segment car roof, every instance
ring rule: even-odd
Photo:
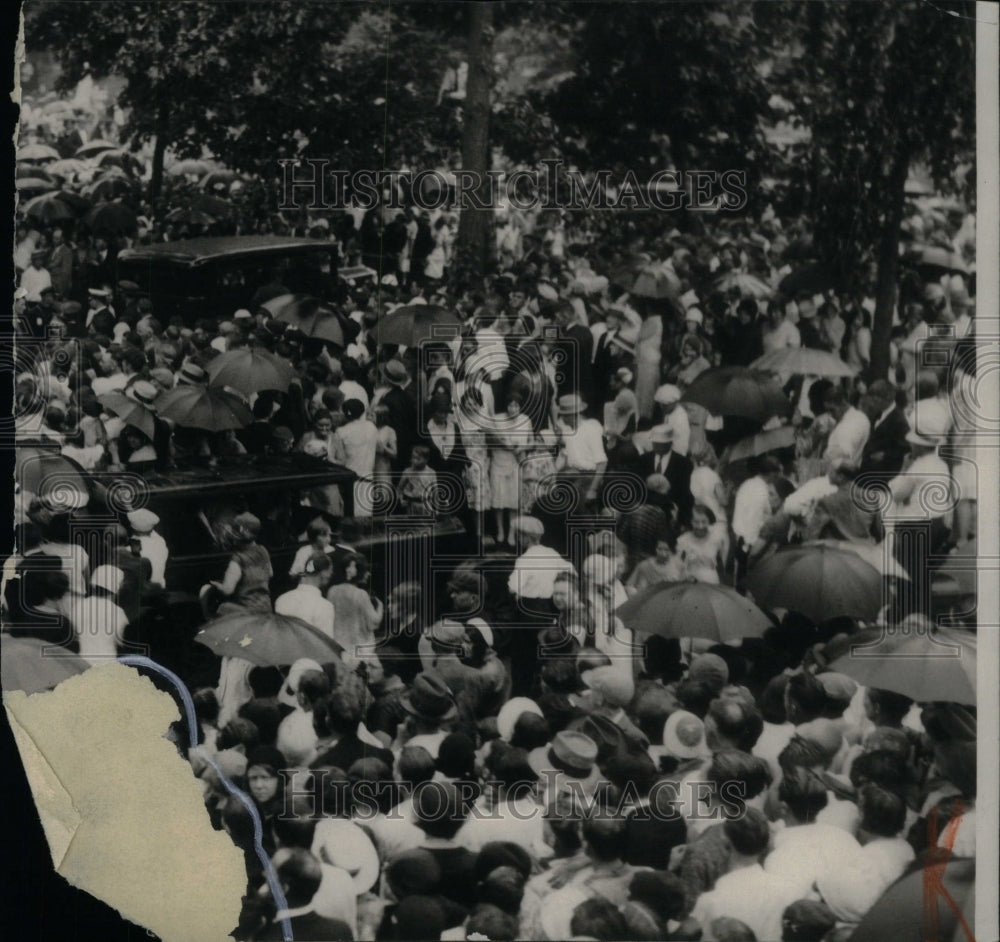
[[[335,244],[326,240],[280,236],[250,235],[251,236],[209,237],[154,244],[123,250],[118,257],[121,261],[138,260],[160,260],[193,264],[200,264],[214,259],[231,256],[304,251],[319,249],[336,250]]]
[[[210,499],[233,494],[234,489],[244,493],[251,491],[310,488],[353,481],[355,474],[343,466],[331,464],[323,459],[297,453],[283,456],[241,456],[233,458],[220,458],[212,466],[206,462],[181,464],[167,472],[146,472],[144,476],[150,501],[190,497]]]

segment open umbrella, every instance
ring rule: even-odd
[[[238,174],[232,171],[224,169],[210,171],[200,182],[199,185],[206,190],[211,190],[217,185],[226,185],[240,179]]]
[[[45,180],[54,182],[54,174],[50,171],[52,165],[44,169],[38,166],[23,164],[15,167],[15,179],[24,179],[29,178]]]
[[[398,344],[408,346],[416,346],[420,341],[432,338],[436,327],[453,328],[456,334],[462,323],[454,313],[439,305],[406,305],[395,309],[381,318],[375,327],[378,344]]]
[[[86,218],[87,225],[94,234],[103,236],[134,232],[137,222],[135,212],[129,207],[119,200],[109,202],[103,202],[94,207]]]
[[[797,348],[784,348],[768,352],[751,363],[751,368],[785,377],[800,375],[822,377],[853,377],[857,371],[834,354],[826,351],[802,347]]]
[[[830,663],[828,670],[846,674],[863,686],[890,690],[920,702],[942,701],[968,705],[976,705],[977,661],[977,638],[973,632],[955,628],[939,628],[928,631],[901,627],[892,632],[870,629],[851,636],[848,650]]]
[[[229,351],[214,359],[207,368],[211,386],[228,386],[248,395],[265,390],[285,391],[296,374],[290,364],[267,350],[259,348],[241,348]]]
[[[236,208],[226,200],[210,194],[202,194],[195,197],[190,204],[191,209],[205,213],[217,219],[222,220],[232,218]]]
[[[41,223],[50,223],[77,219],[79,212],[71,206],[69,202],[62,198],[63,194],[59,192],[48,192],[30,199],[23,207],[26,217]]]
[[[68,507],[77,505],[77,495],[89,495],[84,471],[77,463],[53,450],[19,444],[16,449],[15,466],[15,480],[22,490],[41,496],[45,496],[58,503],[65,502]]]
[[[37,143],[30,143],[18,149],[16,158],[18,161],[37,162],[42,162],[60,159],[60,154],[55,149],[48,145]]]
[[[735,444],[725,451],[722,457],[722,464],[731,464],[774,451],[779,450],[793,446],[795,442],[795,430],[792,426],[784,425],[776,428],[765,430],[743,439]]]
[[[924,269],[935,274],[939,272],[950,272],[967,273],[968,269],[964,261],[959,254],[947,248],[933,245],[925,245],[914,247],[914,261],[918,268]]]
[[[773,623],[755,604],[729,587],[698,582],[665,583],[642,589],[617,609],[616,614],[625,626],[640,635],[657,634],[667,638],[696,637],[722,642],[737,641],[745,637],[760,637]]]
[[[835,287],[835,277],[829,266],[823,263],[816,262],[795,270],[784,277],[779,284],[779,291],[787,297],[793,297],[801,293],[816,294]]]
[[[56,175],[65,179],[73,178],[93,172],[94,168],[91,164],[82,160],[73,158],[68,158],[53,162],[46,167],[47,171],[51,174]]]
[[[339,346],[344,347],[344,333],[339,317],[333,310],[327,307],[318,299],[307,295],[291,294],[284,294],[263,302],[262,307],[267,310],[277,319],[291,326],[310,338],[327,341]]]
[[[803,543],[802,546],[826,546],[831,548],[855,553],[884,576],[910,581],[910,576],[906,570],[893,556],[887,545],[860,541],[840,540],[818,540]]]
[[[171,420],[181,427],[200,429],[213,432],[246,427],[252,420],[252,414],[246,403],[235,394],[223,388],[192,385],[183,385],[162,393],[155,402],[157,412],[162,418]]]
[[[112,200],[118,197],[133,195],[136,185],[128,178],[123,175],[105,174],[84,188],[84,193],[96,200]]]
[[[640,253],[621,262],[608,273],[608,278],[611,283],[627,290],[632,288],[640,272],[652,265],[652,257],[646,253]]]
[[[16,178],[15,182],[17,191],[28,193],[43,193],[57,189],[56,183],[50,180],[39,177],[24,177],[22,178]]]
[[[849,938],[849,942],[927,942],[932,939],[941,942],[975,942],[975,888],[976,858],[955,858],[931,863],[933,882],[929,881],[925,866],[913,869],[891,885],[867,912]]]
[[[797,612],[818,623],[841,615],[873,620],[885,603],[881,573],[857,553],[822,545],[804,545],[783,548],[755,565],[749,572],[746,583],[748,590],[756,601],[770,609],[781,608]]]
[[[145,434],[152,440],[155,434],[155,413],[141,403],[119,391],[115,391],[98,396],[98,400],[105,410],[120,418],[126,424],[137,428]]]
[[[339,661],[343,648],[318,630],[300,619],[275,613],[257,613],[247,612],[219,617],[206,625],[195,635],[195,640],[221,656],[237,657],[259,666],[286,666],[301,658],[309,658],[321,664]]]
[[[130,174],[142,171],[142,165],[135,155],[124,149],[105,151],[98,156],[97,161],[98,165],[102,167],[114,167],[120,169],[125,172]]]
[[[745,272],[731,271],[721,276],[716,283],[716,288],[721,291],[737,290],[743,298],[751,298],[761,300],[770,298],[774,293],[772,287],[754,275]]]
[[[629,292],[634,296],[651,299],[665,299],[679,305],[680,285],[676,278],[671,276],[663,267],[650,267],[641,271],[637,276]]]
[[[109,150],[118,150],[121,145],[102,140],[96,140],[85,143],[75,153],[76,158],[83,157],[94,156]]]
[[[174,175],[192,175],[201,176],[210,172],[214,169],[214,165],[207,161],[196,159],[183,159],[173,164],[168,168],[168,172]]]
[[[0,683],[5,691],[18,690],[30,694],[51,690],[64,680],[82,673],[91,666],[87,661],[55,645],[56,637],[49,641],[33,637],[13,637],[5,632],[0,637]]]
[[[780,385],[768,375],[742,367],[719,367],[703,371],[683,393],[682,400],[703,406],[710,414],[718,416],[737,416],[763,422],[774,416],[790,414],[792,408]]]
[[[198,225],[205,226],[213,224],[216,220],[214,217],[204,212],[188,207],[176,207],[165,215],[165,222],[193,225]]]

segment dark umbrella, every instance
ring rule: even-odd
[[[65,499],[67,505],[75,500],[74,495],[89,495],[84,469],[74,461],[54,451],[39,447],[26,446],[19,444],[16,449],[15,466],[15,482],[25,491],[60,502]]]
[[[344,333],[339,317],[333,310],[325,306],[319,299],[306,295],[284,294],[264,302],[261,306],[268,311],[277,319],[298,330],[307,337],[330,342],[340,347],[344,346]]]
[[[202,194],[194,198],[190,204],[190,208],[201,212],[220,220],[231,218],[235,211],[235,207],[228,201],[209,194]]]
[[[25,178],[17,178],[15,182],[17,190],[23,192],[31,192],[42,193],[55,190],[57,186],[56,182],[38,177],[27,177]]]
[[[132,195],[134,191],[134,183],[124,176],[107,174],[84,188],[84,193],[95,199],[112,200],[118,197]]]
[[[298,618],[271,613],[247,612],[223,616],[209,623],[195,636],[195,640],[209,648],[218,655],[240,658],[259,666],[288,666],[301,658],[309,658],[321,664],[339,661],[343,648],[320,631]]]
[[[779,291],[787,297],[793,297],[802,293],[813,294],[820,293],[835,287],[835,277],[829,266],[820,262],[816,262],[795,270],[783,278],[779,285]]]
[[[162,418],[171,420],[181,427],[201,429],[212,432],[242,428],[250,424],[253,417],[249,407],[237,395],[222,388],[191,385],[183,385],[162,393],[155,402],[157,412]]]
[[[927,866],[913,869],[891,885],[865,915],[849,938],[849,942],[927,942],[932,939],[941,942],[975,942],[975,886],[976,858],[953,858],[945,861],[943,852],[939,852],[942,860],[929,862],[930,873]]]
[[[396,344],[411,347],[426,339],[431,339],[435,333],[435,328],[453,328],[452,335],[461,327],[461,321],[454,313],[439,305],[407,305],[395,309],[381,318],[375,327],[378,344]]]
[[[37,166],[24,164],[16,166],[15,172],[15,179],[22,179],[32,178],[52,181],[54,178],[51,164],[47,170]]]
[[[176,207],[165,215],[165,222],[192,225],[200,225],[205,226],[210,225],[216,222],[215,217],[191,207]]]
[[[890,690],[918,702],[940,701],[974,706],[977,702],[976,688],[977,668],[977,637],[971,632],[960,629],[940,628],[927,633],[914,627],[909,630],[901,628],[891,634],[878,629],[867,630],[851,637],[849,651],[831,662],[828,669],[846,674],[864,686]]]
[[[93,233],[104,236],[115,235],[134,231],[136,226],[136,215],[132,209],[119,200],[101,203],[94,207],[86,218],[86,223]]]
[[[99,403],[109,412],[122,419],[125,425],[130,425],[140,430],[152,440],[155,434],[156,422],[155,413],[144,405],[121,392],[115,391],[97,397]]]
[[[676,583],[663,583],[642,589],[617,609],[615,613],[626,627],[641,635],[656,634],[667,638],[698,637],[720,642],[737,641],[745,637],[760,637],[773,623],[755,604],[729,587],[698,582]]]
[[[797,612],[817,622],[840,616],[850,616],[868,620],[874,619],[884,604],[882,574],[858,554],[822,545],[809,545],[784,548],[756,564],[747,575],[747,588],[757,602],[771,609],[782,608]]]
[[[239,179],[239,175],[234,172],[229,170],[222,169],[210,172],[200,181],[199,185],[206,190],[210,190],[219,184],[229,184]]]
[[[214,359],[207,367],[212,386],[228,386],[248,395],[265,390],[286,391],[295,375],[294,369],[288,362],[264,349],[245,347],[229,351]]]
[[[24,206],[24,212],[26,217],[42,223],[49,223],[72,220],[76,219],[78,214],[62,197],[62,193],[53,192],[40,195],[29,200]]]
[[[82,673],[91,666],[88,662],[64,649],[55,647],[53,642],[31,637],[17,638],[4,632],[0,638],[0,683],[5,691],[18,690],[30,694],[51,690],[64,680]]]
[[[743,439],[738,442],[725,451],[721,459],[722,464],[727,465],[771,452],[791,447],[795,442],[795,429],[787,424],[774,429],[769,429]]]
[[[769,375],[745,368],[732,366],[713,368],[702,372],[684,392],[682,399],[702,406],[715,416],[736,416],[758,421],[762,423],[773,417],[790,414],[792,408],[780,385]]]

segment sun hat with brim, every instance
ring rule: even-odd
[[[120,568],[108,565],[103,565],[95,569],[90,578],[90,586],[100,588],[115,594],[118,593],[124,580],[124,574]]]
[[[435,671],[424,671],[415,677],[408,692],[400,700],[401,705],[406,712],[418,717],[434,721],[441,721],[452,718],[456,714],[457,710],[452,693],[443,677]]]
[[[607,716],[599,713],[593,713],[580,720],[575,721],[570,725],[570,729],[584,734],[594,741],[597,747],[597,765],[603,768],[607,762],[613,758],[625,755],[628,751],[629,744],[624,732],[616,723]]]
[[[674,431],[672,427],[665,425],[659,425],[654,427],[650,431],[650,441],[654,444],[671,444],[674,440]]]
[[[795,735],[815,744],[831,759],[837,755],[843,745],[844,737],[840,727],[836,721],[825,718],[817,718],[796,728]]]
[[[146,508],[141,508],[127,513],[127,520],[134,531],[141,533],[147,533],[154,529],[160,522],[160,518],[152,511]]]
[[[563,415],[580,414],[586,410],[587,406],[583,399],[577,394],[570,394],[559,397],[557,404],[558,414]]]
[[[139,284],[129,280],[122,280],[117,284],[120,290],[126,293],[133,293],[141,291]]]
[[[431,641],[444,646],[461,647],[466,640],[465,626],[459,622],[444,619],[430,626],[427,633]]]
[[[357,896],[369,891],[378,879],[380,871],[379,857],[375,847],[367,833],[358,825],[349,820],[325,816],[317,825],[311,851],[321,862],[344,870],[351,876]]]
[[[237,515],[233,520],[233,524],[246,535],[252,538],[256,538],[259,534],[261,529],[261,522],[254,514],[245,512]]]
[[[177,385],[201,385],[207,382],[207,373],[202,367],[197,364],[188,362],[183,364],[177,376]]]
[[[700,326],[703,325],[704,320],[704,316],[701,310],[696,307],[690,307],[685,313],[684,317],[686,321],[692,322]]]
[[[665,754],[684,759],[706,757],[711,753],[706,743],[704,722],[697,716],[690,712],[681,710],[673,713],[667,718],[663,732],[663,750]]]
[[[159,394],[159,391],[153,383],[143,380],[139,380],[133,384],[126,394],[136,401],[144,405],[152,405]]]
[[[99,288],[91,288],[87,290],[90,297],[106,300],[110,298],[111,294],[107,289]]]
[[[508,701],[501,707],[496,720],[498,732],[501,740],[509,742],[513,735],[515,726],[519,718],[524,714],[532,714],[543,716],[543,712],[535,701],[526,697],[515,697]]]
[[[654,402],[664,406],[672,405],[680,401],[681,397],[681,391],[676,385],[666,384],[659,387],[654,394]]]
[[[708,682],[718,693],[729,681],[729,668],[725,660],[717,654],[706,652],[693,659],[689,668],[689,679]]]
[[[248,309],[238,309],[233,316],[233,320],[253,320],[254,316]]]
[[[583,780],[592,776],[598,755],[598,745],[584,733],[564,730],[558,733],[547,747],[543,746],[531,751],[528,756],[529,764],[535,772],[541,776],[553,772],[559,772],[571,778]]]
[[[408,380],[409,375],[405,365],[399,359],[390,359],[383,365],[382,370],[383,375],[387,381],[395,385],[403,384]]]
[[[484,619],[477,617],[467,619],[465,623],[466,633],[469,629],[473,629],[479,632],[487,646],[491,648],[494,647],[495,637],[492,629]]]
[[[297,697],[298,685],[303,675],[308,672],[313,671],[322,672],[322,666],[314,660],[306,658],[300,658],[291,665],[285,682],[278,694],[278,702],[293,707],[297,707]]]
[[[827,697],[831,700],[840,703],[850,703],[858,689],[858,684],[845,674],[834,672],[824,672],[816,675],[823,687]]]
[[[601,695],[605,701],[614,706],[620,708],[626,707],[634,697],[635,687],[631,674],[631,668],[624,671],[612,665],[607,665],[584,671],[581,675],[581,680],[585,686]]]

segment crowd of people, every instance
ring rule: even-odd
[[[616,236],[589,216],[501,214],[497,227],[498,273],[473,279],[452,264],[453,217],[374,212],[289,224],[339,244],[342,260],[374,267],[378,280],[335,288],[346,336],[343,348],[317,343],[254,304],[194,323],[158,317],[156,300],[113,278],[114,247],[21,219],[15,316],[34,355],[16,378],[18,443],[67,457],[84,471],[160,473],[185,464],[299,451],[353,471],[354,485],[326,489],[287,572],[276,573],[258,516],[243,508],[216,534],[230,557],[224,572],[207,573],[200,598],[206,619],[230,614],[295,616],[337,643],[342,655],[265,667],[231,656],[218,663],[218,681],[194,689],[200,743],[175,738],[203,786],[208,815],[246,855],[247,889],[237,940],[300,938],[346,939],[847,940],[903,875],[975,855],[976,709],[863,686],[827,666],[860,624],[834,610],[824,622],[779,610],[764,635],[726,643],[642,633],[615,612],[652,585],[690,581],[743,590],[747,572],[781,547],[824,539],[881,547],[888,533],[920,527],[929,539],[898,557],[913,583],[928,585],[927,562],[975,540],[974,283],[953,271],[902,285],[889,373],[871,375],[871,285],[861,278],[851,297],[812,288],[781,292],[799,225],[775,216]],[[168,597],[171,549],[152,510],[124,512],[99,546],[74,543],[72,520],[87,508],[20,486],[17,551],[5,600],[6,633],[57,639],[93,663],[118,652],[128,627]],[[462,521],[470,550],[439,597],[417,582],[373,584],[358,525],[389,513],[426,520],[447,513]],[[212,360],[243,348],[266,351],[295,369],[289,387],[246,396],[253,420],[243,428],[208,433],[156,415],[157,398],[179,386],[207,386]],[[788,405],[756,416],[714,415],[687,393],[715,367],[747,367],[767,352],[819,350],[845,363],[844,378],[777,374]],[[380,325],[398,305],[434,305],[457,315],[455,336],[406,347],[379,343]],[[911,226],[967,254],[968,219],[913,212]],[[933,595],[915,591],[902,614],[927,628]],[[154,418],[143,428],[105,403],[116,392]],[[245,787],[264,829],[257,847],[254,817],[223,780]],[[740,443],[769,436],[777,445],[729,460]],[[858,481],[885,494],[883,503],[858,500]],[[920,354],[937,341],[951,351],[947,363]],[[264,876],[272,867],[283,894],[280,909]],[[949,497],[928,502],[927,480]],[[296,587],[272,593],[276,576]],[[667,288],[640,291],[640,277]]]

